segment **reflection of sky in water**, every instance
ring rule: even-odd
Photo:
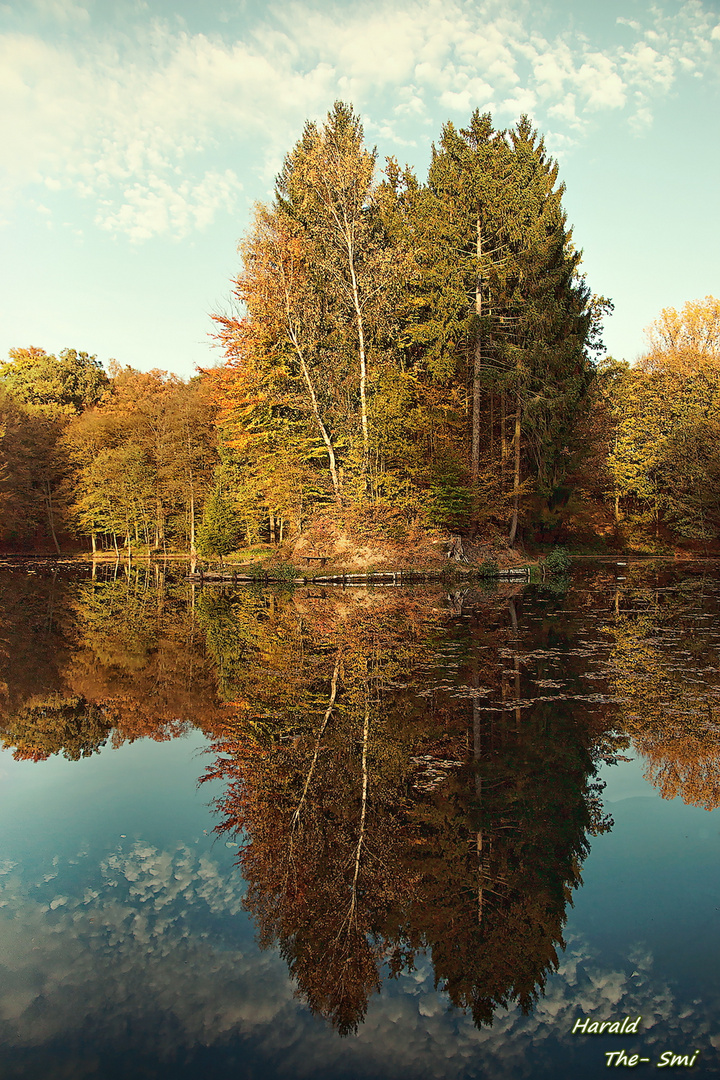
[[[273,951],[259,953],[241,903],[243,884],[233,865],[235,848],[211,837],[210,789],[195,786],[204,764],[199,736],[168,744],[138,743],[79,762],[13,763],[5,753],[0,760],[7,781],[0,796],[0,812],[7,825],[0,854],[0,1040],[7,1049],[0,1072],[3,1077],[190,1077],[205,1071],[215,1077],[514,1077],[606,1075],[603,1051],[622,1048],[616,1040],[572,1037],[571,1027],[580,1013],[602,1019],[643,1014],[642,1038],[622,1044],[656,1057],[665,1049],[681,1052],[701,1047],[704,1056],[693,1077],[715,1072],[717,989],[719,816],[671,802],[634,796],[651,793],[633,761],[609,770],[608,802],[617,822],[612,834],[596,839],[570,913],[561,965],[531,1017],[501,1009],[492,1028],[479,1030],[434,990],[432,968],[426,957],[414,971],[387,982],[356,1036],[342,1040],[295,998],[285,964]],[[674,923],[682,948],[695,946],[691,978],[671,940]]]

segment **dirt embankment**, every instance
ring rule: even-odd
[[[305,570],[309,566],[328,571],[363,573],[406,570],[430,572],[443,570],[449,563],[478,567],[485,563],[494,562],[501,569],[527,564],[532,561],[521,552],[510,549],[500,539],[469,542],[458,537],[439,533],[415,532],[405,538],[396,540],[374,536],[354,537],[346,530],[334,523],[317,522],[277,550],[271,560],[278,563],[285,562]]]

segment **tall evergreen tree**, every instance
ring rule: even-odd
[[[544,143],[524,115],[509,135],[512,152],[512,179],[507,192],[512,230],[505,317],[510,321],[506,352],[514,370],[515,415],[513,441],[513,511],[510,530],[511,545],[517,535],[522,462],[524,457],[541,498],[552,501],[566,476],[568,437],[594,372],[587,352],[593,341],[593,310],[591,293],[579,272],[581,253],[574,249],[562,202],[565,186],[558,183],[558,164],[546,155]]]
[[[447,124],[433,155],[419,221],[425,240],[424,266],[419,288],[424,300],[424,318],[418,318],[414,336],[425,345],[429,363],[464,378],[468,391],[467,462],[477,504],[483,451],[501,477],[508,471],[512,491],[510,543],[516,539],[524,470],[544,498],[552,498],[563,482],[568,432],[592,374],[587,354],[594,325],[590,293],[578,272],[580,254],[574,250],[562,203],[564,186],[557,183],[558,169],[525,116],[511,132],[494,131],[490,115],[475,111],[466,130]],[[504,505],[501,489],[496,497]]]

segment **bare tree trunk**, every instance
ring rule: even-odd
[[[189,425],[186,412],[185,419],[188,471],[189,487],[189,526],[190,556],[196,555],[195,546],[195,503],[194,480],[191,464],[191,442]]]
[[[362,310],[354,263],[354,251],[347,221],[345,221],[345,237],[347,246],[349,267],[350,271],[352,297],[355,314],[358,342],[358,348],[360,375],[359,379],[361,422],[363,438],[363,472],[366,473],[369,465],[369,434],[367,410],[366,389],[367,372],[366,351]]]
[[[480,421],[482,390],[481,382],[482,360],[482,338],[480,320],[482,316],[482,279],[481,275],[482,243],[481,221],[479,210],[476,225],[476,270],[475,293],[475,312],[477,319],[474,344],[473,367],[472,412],[471,477],[476,483],[479,471],[480,449]]]
[[[521,459],[520,455],[521,447],[521,423],[520,398],[519,393],[516,398],[515,428],[514,435],[514,466],[513,489],[513,510],[509,540],[510,548],[514,545],[517,533],[518,524],[519,508],[520,470]]]
[[[161,497],[156,497],[156,521],[155,530],[156,534],[155,541],[155,546],[159,548],[165,539],[164,534],[164,520],[162,502]]]
[[[96,535],[95,531],[91,531],[91,547],[93,556],[97,555],[96,554],[97,546],[97,542]]]
[[[61,554],[55,530],[52,503],[51,491],[49,479],[46,478],[44,482],[45,491],[46,505],[48,516],[48,521],[51,534],[57,554]]]
[[[304,353],[300,345],[291,320],[289,310],[289,299],[286,294],[287,321],[288,329],[297,356],[299,360],[303,377],[307,387],[310,398],[312,410],[322,438],[328,452],[329,466],[336,502],[341,503],[341,493],[334,449],[331,438],[322,419],[316,393]]]
[[[657,480],[655,480],[655,494],[654,511],[655,533],[655,538],[659,538],[659,501]]]
[[[505,390],[501,390],[501,419],[500,438],[501,460],[501,469],[504,476],[505,464],[508,450],[507,443],[506,420],[506,399]]]
[[[494,426],[495,422],[495,397],[493,391],[490,392],[489,413],[489,446],[491,459],[494,452],[495,444]]]
[[[351,893],[351,902],[348,917],[348,925],[350,926],[354,917],[357,901],[357,890],[361,861],[362,849],[364,844],[368,789],[368,774],[367,759],[369,736],[369,703],[366,699],[363,735],[362,764],[362,784],[361,811],[358,842],[356,847],[354,872]]]
[[[318,758],[321,741],[326,728],[334,709],[337,691],[340,660],[340,653],[337,654],[331,684],[329,702],[317,735],[314,753],[304,786],[301,798],[291,820],[291,829],[295,828],[299,820]]]
[[[516,730],[520,731],[521,715],[521,707],[518,703],[520,700],[520,664],[519,657],[515,648],[514,652],[515,696],[516,706],[515,710],[516,726]],[[518,622],[515,598],[511,597],[508,602],[508,606],[513,633],[517,635],[518,627]]]
[[[480,771],[480,764],[482,753],[482,716],[479,706],[479,698],[477,694],[472,698],[473,718],[473,758],[475,769],[475,791],[478,813],[482,810],[482,777]],[[478,869],[477,908],[478,925],[482,923],[484,911],[484,893],[486,861],[485,839],[483,829],[479,828],[476,834],[476,845]],[[479,675],[476,668],[473,681],[475,688],[479,690]]]
[[[193,480],[191,471],[190,476],[190,488],[189,511],[190,554],[194,557],[196,553],[195,536],[195,501]]]

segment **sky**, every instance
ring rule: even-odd
[[[159,368],[187,377],[222,360],[212,341],[211,313],[229,310],[233,277],[240,269],[237,244],[248,228],[254,202],[272,200],[274,178],[309,118],[321,122],[337,98],[351,103],[363,119],[367,143],[377,147],[379,164],[392,154],[425,179],[431,148],[446,121],[464,127],[475,107],[492,113],[497,128],[511,125],[526,112],[541,133],[566,185],[565,205],[591,290],[613,299],[616,310],[605,326],[607,352],[631,361],[644,351],[644,329],[663,308],[720,292],[720,215],[718,208],[720,85],[720,0],[604,0],[503,0],[368,0],[364,3],[230,0],[0,0],[0,360],[11,347],[76,348],[144,370]]]

